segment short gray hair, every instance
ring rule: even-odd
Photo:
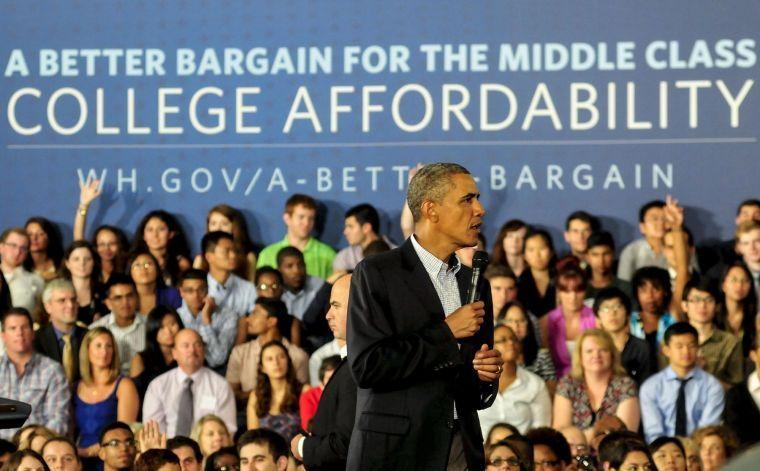
[[[49,303],[52,297],[53,291],[61,291],[76,292],[74,286],[69,280],[61,278],[57,278],[48,282],[45,287],[42,294],[43,303]]]
[[[414,221],[417,222],[421,219],[421,206],[426,201],[430,201],[440,203],[443,199],[448,191],[450,191],[454,185],[452,176],[458,174],[471,174],[468,170],[459,164],[453,163],[442,163],[441,162],[426,165],[419,170],[410,181],[407,194],[407,203],[412,214]]]

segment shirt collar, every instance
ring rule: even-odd
[[[453,271],[454,274],[458,273],[459,269],[461,268],[461,264],[456,254],[452,254],[449,258],[448,262],[445,262],[434,255],[420,245],[416,239],[416,235],[412,234],[411,238],[412,244],[426,271],[431,277],[437,278],[442,269],[449,271]]]
[[[345,359],[347,356],[347,344],[346,344],[338,350],[341,357],[341,359]]]
[[[225,283],[223,284],[218,281],[210,274],[207,275],[207,282],[209,291],[214,290],[219,290],[223,291],[232,289],[236,280],[236,276],[234,273],[230,273]]]
[[[675,371],[674,371],[670,365],[665,370],[665,377],[667,380],[682,379],[689,379],[694,377],[699,367],[695,367],[687,373],[686,378],[679,378]]]
[[[197,382],[205,367],[201,367],[201,368],[191,375],[188,375],[179,367],[176,368],[177,373],[177,377],[182,384],[186,378],[192,379],[194,383]]]
[[[145,322],[145,321],[141,314],[138,312],[135,313],[134,321],[129,326],[123,327],[119,326],[116,322],[114,313],[110,311],[107,321],[108,325],[126,332],[131,331],[137,328],[141,324]]]
[[[57,339],[58,340],[60,341],[66,333],[63,332],[58,330],[52,323],[50,324],[53,329]],[[74,336],[77,327],[74,325],[68,334],[72,337]]]

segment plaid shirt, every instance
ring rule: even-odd
[[[65,436],[69,431],[71,393],[61,364],[41,354],[33,353],[31,358],[25,366],[23,375],[19,376],[14,365],[6,355],[0,356],[0,396],[28,403],[33,407],[26,424],[40,424]],[[0,438],[10,439],[17,429],[5,429],[0,431]]]
[[[219,307],[212,313],[210,325],[204,324],[200,311],[196,317],[191,313],[184,299],[181,306],[177,311],[185,328],[193,329],[200,334],[205,344],[205,357],[209,366],[213,368],[226,364],[237,333],[238,316],[232,311]]]

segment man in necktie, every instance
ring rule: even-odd
[[[205,348],[201,336],[193,329],[184,329],[176,334],[172,354],[178,366],[154,379],[148,387],[143,405],[143,421],[156,420],[162,432],[167,433],[168,438],[180,435],[188,436],[195,421],[208,414],[215,414],[223,420],[232,436],[237,428],[234,395],[225,378],[204,366]]]
[[[45,309],[49,316],[50,321],[35,333],[34,350],[62,364],[67,379],[71,384],[79,379],[78,363],[79,349],[83,337],[87,331],[83,325],[78,325],[77,319],[78,305],[74,287],[68,280],[56,279],[47,284],[42,296]]]
[[[687,436],[700,427],[719,423],[724,406],[724,391],[718,379],[706,372],[697,365],[698,334],[695,328],[686,322],[679,322],[670,326],[666,331],[664,337],[663,353],[669,360],[669,366],[645,381],[640,389],[640,400],[644,432],[648,444],[660,436]]]

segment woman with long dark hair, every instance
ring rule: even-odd
[[[247,429],[268,428],[277,432],[289,441],[299,433],[300,427],[299,404],[299,395],[301,391],[301,386],[296,377],[294,367],[286,348],[281,342],[275,340],[269,342],[262,346],[259,362],[256,388],[250,393],[247,409]]]
[[[757,294],[754,287],[752,274],[743,262],[737,261],[727,266],[723,272],[721,279],[721,288],[723,299],[716,317],[716,323],[719,328],[736,336],[742,343],[743,358],[747,358],[753,347],[756,335],[755,320],[758,308]]]
[[[148,315],[146,319],[146,337],[145,350],[134,355],[130,368],[130,376],[136,384],[141,403],[144,397],[150,382],[158,376],[177,366],[172,354],[172,350],[174,346],[174,336],[184,327],[180,317],[173,309],[165,306],[157,306]]]
[[[513,330],[521,344],[521,353],[518,359],[518,364],[527,370],[541,377],[546,383],[550,393],[553,394],[557,382],[556,369],[548,349],[542,348],[535,318],[527,312],[519,302],[515,301],[504,306],[498,316],[499,321]]]
[[[539,319],[556,307],[556,293],[554,283],[554,265],[555,253],[552,239],[549,233],[540,229],[534,229],[529,232],[525,239],[523,251],[527,267],[518,278],[518,298],[525,308]]]
[[[191,267],[189,256],[190,255],[186,237],[182,228],[175,216],[163,210],[155,210],[148,213],[140,222],[135,234],[134,251],[143,251],[147,250],[158,260],[161,276],[167,286],[176,286],[181,273]]]
[[[25,229],[30,241],[29,250],[29,256],[25,262],[25,267],[41,276],[46,282],[57,277],[63,254],[62,238],[58,229],[51,221],[42,217],[33,217],[28,219],[25,225]]]
[[[180,307],[182,303],[179,291],[175,288],[166,286],[160,276],[159,261],[147,250],[138,250],[130,254],[127,263],[128,273],[135,283],[138,299],[138,311],[141,315],[145,316],[157,306],[166,306],[176,309]]]
[[[72,243],[64,253],[64,260],[60,270],[61,277],[71,281],[75,289],[78,305],[78,312],[77,319],[87,325],[107,314],[108,310],[102,301],[102,285],[99,280],[100,262],[97,253],[87,241],[79,240]]]
[[[508,267],[516,277],[519,277],[527,267],[524,256],[524,247],[525,237],[528,230],[527,224],[521,220],[514,219],[506,222],[501,228],[497,236],[492,249],[491,262],[492,265],[500,265]]]

